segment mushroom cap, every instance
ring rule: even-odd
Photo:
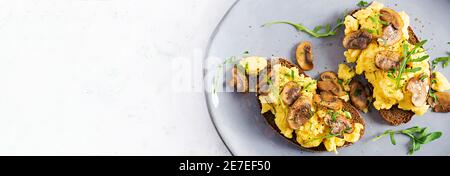
[[[299,85],[291,81],[285,84],[281,93],[281,97],[284,104],[285,103],[286,105],[290,105],[296,101],[300,96],[301,95],[300,92],[301,89]]]
[[[313,55],[311,42],[307,41],[303,41],[305,42],[301,42],[297,47],[296,52],[296,58],[297,62],[301,68],[302,69],[307,71],[312,70],[314,66],[313,61]]]
[[[404,23],[401,17],[395,10],[388,8],[385,7],[380,10],[380,19],[389,23],[393,25],[396,29],[400,29],[403,28]]]
[[[371,34],[365,30],[361,29],[360,30],[352,32],[346,35],[343,40],[343,46],[347,49],[366,49],[369,44],[372,40],[373,38],[372,34]]]
[[[369,94],[368,93],[361,82],[357,80],[353,79],[350,83],[350,99],[352,104],[357,108],[362,111],[367,112],[369,104],[368,99]]]
[[[403,33],[402,32],[400,29],[396,29],[391,25],[390,25],[383,28],[383,34],[378,42],[381,45],[386,46],[390,46],[400,41],[401,41]]]
[[[295,102],[289,109],[289,111],[287,119],[289,127],[293,129],[298,129],[311,118],[311,110],[312,106],[310,101],[303,97],[299,97]]]
[[[428,89],[428,84],[421,80],[416,77],[409,79],[406,89],[412,94],[411,99],[411,103],[412,101],[413,105],[418,107],[426,104]]]
[[[378,68],[382,70],[387,71],[396,67],[398,67],[400,59],[400,54],[397,53],[392,51],[384,50],[379,52],[378,52],[375,57],[375,64]]]

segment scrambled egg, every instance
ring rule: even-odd
[[[316,81],[309,77],[305,77],[303,74],[299,74],[298,69],[294,67],[290,68],[285,67],[279,64],[273,66],[273,72],[275,76],[273,85],[271,91],[268,95],[264,96],[260,96],[259,99],[262,105],[262,109],[261,113],[264,113],[270,110],[275,116],[275,122],[278,127],[283,135],[288,138],[292,138],[293,129],[290,128],[287,122],[288,107],[282,103],[281,99],[279,95],[282,89],[287,82],[293,81],[302,87],[301,94],[306,97],[311,99],[316,91]]]
[[[344,134],[344,138],[332,137],[327,137],[330,131],[326,127],[323,118],[327,113],[323,110],[316,110],[316,107],[312,107],[313,116],[302,126],[297,130],[291,129],[287,121],[287,117],[289,109],[282,101],[279,95],[284,85],[290,81],[293,81],[301,87],[301,95],[311,99],[316,92],[317,86],[317,82],[313,79],[300,74],[299,73],[296,67],[288,68],[279,64],[272,66],[274,77],[274,83],[268,95],[262,96],[258,96],[262,106],[261,114],[269,111],[275,115],[275,123],[280,130],[281,134],[288,138],[292,138],[295,131],[297,137],[296,140],[302,146],[306,148],[317,147],[323,142],[327,150],[336,152],[337,147],[343,146],[347,142],[355,142],[359,139],[361,130],[363,129],[363,125],[358,123],[353,124],[355,128],[351,134]],[[350,112],[338,111],[349,118],[351,118]]]
[[[347,62],[351,63],[356,62],[355,70],[356,74],[364,74],[366,78],[374,87],[373,93],[374,103],[374,107],[379,110],[382,109],[389,109],[394,105],[398,104],[399,108],[412,111],[418,115],[421,115],[425,113],[429,107],[429,105],[424,105],[416,108],[411,102],[411,95],[405,88],[408,80],[414,77],[418,77],[421,75],[430,75],[428,59],[426,59],[420,62],[412,62],[407,65],[407,68],[414,68],[421,67],[422,69],[413,73],[403,73],[401,77],[400,86],[402,88],[397,88],[396,80],[388,76],[388,72],[378,69],[375,63],[375,57],[379,51],[387,50],[399,53],[402,57],[403,44],[407,44],[410,51],[415,46],[410,44],[406,41],[409,39],[407,28],[410,22],[409,17],[405,12],[398,12],[399,16],[402,18],[404,25],[402,29],[402,40],[399,42],[391,46],[381,46],[375,41],[369,44],[367,48],[363,50],[353,49],[349,49],[343,53]],[[380,9],[384,8],[383,4],[374,1],[369,7],[360,10],[353,14],[353,16],[349,15],[346,17],[344,22],[346,34],[362,29],[370,30],[374,37],[379,37],[380,35],[376,31],[382,31],[382,25],[376,22],[380,15]],[[426,52],[420,48],[418,53],[411,56],[412,59],[416,59],[426,55]],[[435,84],[435,88],[440,89],[436,87],[446,84],[442,82]],[[344,67],[341,72],[345,72]],[[342,76],[347,74],[342,73]]]
[[[434,79],[433,79],[431,87],[432,89],[437,91],[439,92],[443,92],[449,90],[450,90],[450,84],[446,78],[439,72],[435,71],[437,72],[433,72]]]
[[[251,57],[247,57],[242,59],[239,63],[245,70],[249,75],[257,75],[259,71],[264,69],[267,65],[267,61],[264,57],[252,56]]]
[[[342,82],[341,84],[346,92],[348,92],[350,91],[350,87],[349,84],[352,79],[356,74],[354,69],[350,68],[348,65],[344,64],[339,64],[338,71],[338,78],[342,80]]]

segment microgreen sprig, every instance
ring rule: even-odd
[[[336,34],[337,29],[344,24],[344,22],[342,18],[338,18],[334,27],[332,29],[330,23],[324,26],[320,25],[313,28],[312,30],[300,23],[297,24],[292,22],[286,21],[277,21],[264,24],[263,26],[269,26],[275,24],[287,24],[293,26],[296,30],[300,32],[304,32],[314,37],[319,38],[331,36]]]
[[[390,137],[391,143],[396,146],[396,141],[394,137],[395,134],[402,134],[407,136],[411,138],[412,140],[411,144],[412,144],[411,148],[409,150],[408,154],[412,154],[417,151],[420,150],[421,146],[422,145],[426,144],[435,140],[441,137],[442,136],[442,132],[434,132],[428,133],[428,127],[421,128],[417,126],[416,126],[403,130],[396,131],[392,130],[387,130],[383,133],[372,140],[372,141],[376,141],[380,139],[385,136],[389,135]]]

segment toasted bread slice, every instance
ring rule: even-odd
[[[391,125],[397,126],[401,124],[409,122],[411,120],[415,113],[411,112],[413,111],[408,111],[400,109],[396,106],[394,106],[389,109],[383,109],[379,110],[380,116],[387,122]]]
[[[281,134],[280,131],[275,122],[275,115],[273,114],[270,111],[262,114],[267,123],[281,136],[291,143],[304,150],[316,152],[325,151],[327,151],[323,143],[316,147],[310,148],[306,148],[302,146],[298,143],[296,139],[297,137],[295,132],[293,132],[293,136],[292,138],[288,138]],[[343,110],[350,112],[351,115],[354,123],[359,123],[363,125],[364,129],[363,128],[360,133],[360,137],[361,139],[364,134],[365,128],[365,123],[363,119],[356,108],[354,107],[349,103],[344,103]],[[298,70],[301,70],[298,66],[287,60],[282,58],[275,58],[274,63],[279,63],[283,65],[284,66],[291,68],[292,67],[296,67],[300,69]],[[353,143],[347,142],[342,146],[337,148],[347,147],[345,146],[349,146]],[[257,98],[260,110],[262,108],[261,104]],[[270,67],[267,68],[270,69]],[[305,76],[307,76],[306,73]]]
[[[415,113],[409,110],[404,110],[400,109],[396,106],[393,106],[393,107],[387,110],[382,108],[379,112],[381,117],[387,122],[391,125],[396,126],[400,125],[401,124],[409,122],[415,114]],[[419,43],[419,39],[415,34],[411,26],[408,26],[408,30],[409,38],[408,42],[409,42],[414,45],[418,43]]]

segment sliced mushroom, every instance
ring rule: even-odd
[[[301,42],[298,46],[296,50],[296,58],[297,62],[301,68],[302,69],[306,71],[312,70],[314,66],[313,61],[313,57],[312,46],[310,42],[306,41],[305,42]]]
[[[248,92],[248,80],[245,74],[240,71],[237,67],[238,66],[234,66],[231,70],[232,76],[231,80],[229,81],[229,85],[234,88],[237,92]]]
[[[380,19],[389,23],[393,25],[396,29],[400,29],[402,28],[404,24],[402,19],[400,15],[394,10],[389,8],[382,8],[380,11]]]
[[[337,82],[338,78],[338,77],[336,73],[331,71],[325,71],[327,72],[323,72],[320,76],[321,80],[325,81],[329,80],[330,81]]]
[[[428,100],[429,104],[433,107],[433,111],[436,112],[450,112],[450,93],[448,92],[435,92],[434,94],[436,98],[436,100],[435,101],[433,97],[429,97]]]
[[[373,37],[372,34],[371,34],[365,30],[359,30],[354,32],[353,32],[346,35],[343,40],[343,46],[347,49],[366,49],[368,45],[372,40]]]
[[[286,83],[281,93],[282,100],[284,104],[289,105],[290,105],[296,101],[300,96],[300,90],[301,90],[299,85],[291,81],[287,83]]]
[[[352,80],[350,83],[350,99],[353,105],[360,110],[367,113],[369,104],[368,96],[369,94],[368,93],[360,81],[356,80]]]
[[[398,53],[390,51],[385,50],[385,51],[379,51],[375,57],[375,65],[380,69],[385,70],[383,71],[388,71],[394,68],[398,67],[400,59],[400,55]]]
[[[334,115],[334,118],[333,115],[327,114],[324,119],[326,126],[327,124],[330,128],[330,133],[333,134],[338,134],[349,133],[353,132],[352,124],[351,123],[348,119],[341,115]]]
[[[391,25],[390,25],[383,28],[383,34],[381,38],[378,41],[379,44],[385,46],[390,46],[398,42],[402,39],[402,31],[398,29],[396,29]]]
[[[329,91],[335,95],[340,96],[344,96],[345,94],[341,85],[336,82],[328,80],[326,81],[318,81],[317,84],[318,89],[322,91]]]
[[[287,116],[288,125],[293,129],[298,129],[311,118],[312,113],[311,112],[311,103],[306,99],[301,97],[294,102],[294,103],[289,109],[288,118]]]
[[[412,95],[411,100],[414,106],[421,106],[425,105],[427,98],[427,94],[428,90],[427,84],[416,77],[410,79],[406,87],[409,92],[411,92]]]
[[[327,91],[324,91],[320,92],[320,95],[315,95],[313,99],[314,99],[314,102],[320,106],[335,110],[339,110],[342,109],[343,105],[342,101],[336,96],[331,93]]]

